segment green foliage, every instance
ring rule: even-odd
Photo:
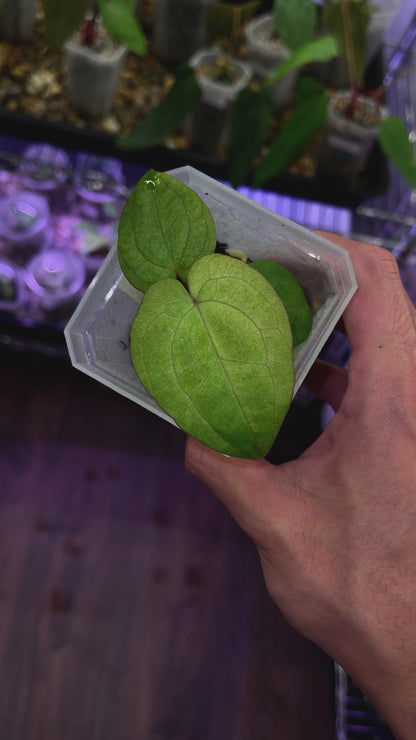
[[[68,39],[82,22],[90,6],[90,0],[71,0],[71,2],[62,2],[62,0],[42,0],[42,4],[45,21],[45,36],[48,46],[52,49],[57,48]]]
[[[141,27],[133,11],[133,4],[127,0],[98,0],[99,11],[104,24],[111,35],[117,40],[131,51],[142,56],[147,53],[147,44],[145,36]]]
[[[175,81],[172,87],[160,104],[125,137],[119,138],[116,143],[120,149],[131,150],[139,150],[160,144],[180,126],[193,109],[201,94],[194,72],[186,63],[178,69]]]
[[[317,8],[314,0],[274,0],[273,10],[278,38],[292,51],[294,51],[312,40],[317,24]]]
[[[134,13],[134,0],[98,0],[99,12],[108,31],[115,39],[137,54],[144,55],[147,49],[146,39]],[[62,45],[76,30],[82,24],[91,5],[91,0],[71,0],[67,2],[60,0],[42,0],[45,23],[45,37],[49,48],[55,49]]]
[[[396,117],[391,117],[386,119],[381,123],[378,138],[380,145],[384,152],[390,159],[399,172],[412,187],[416,189],[416,164],[414,160],[413,148],[409,140],[409,137],[402,120]]]
[[[120,223],[119,248],[120,263],[128,280],[146,291],[131,328],[130,339],[132,363],[143,386],[165,412],[170,415],[183,430],[214,449],[229,455],[256,459],[266,455],[274,441],[291,401],[294,383],[291,329],[287,313],[275,290],[261,274],[239,260],[212,252],[216,234],[209,210],[194,192],[168,175],[149,171],[139,183],[128,200]]]
[[[329,28],[336,39],[340,53],[346,60],[348,64],[351,83],[362,86],[364,74],[366,56],[366,41],[367,29],[370,18],[370,11],[367,0],[327,0],[323,13],[323,23]]]
[[[266,138],[269,128],[272,112],[272,105],[270,91],[267,87],[256,91],[251,88],[245,88],[239,95],[233,107],[231,119],[228,152],[228,176],[233,186],[237,187],[245,181],[251,169],[253,160],[258,153]]]
[[[225,454],[248,458],[259,458],[268,453],[291,402],[294,379],[290,328],[285,310],[271,286],[252,269],[238,260],[216,254],[204,258],[195,263],[189,274],[189,293],[178,281],[168,280],[155,284],[144,297],[131,331],[131,349],[133,365],[143,385],[180,427],[204,443]]]
[[[132,285],[144,293],[154,282],[167,278],[179,278],[186,283],[190,266],[199,258],[214,251],[216,242],[214,224],[209,211],[199,197],[190,189],[168,175],[151,171],[143,176],[127,200],[119,225],[119,240],[118,253],[121,269]]]
[[[273,84],[294,70],[304,66],[313,62],[325,62],[334,58],[337,53],[337,45],[335,39],[331,36],[326,36],[307,43],[303,46],[299,48],[281,65],[277,69],[266,81],[267,85]]]
[[[282,302],[287,312],[291,328],[293,339],[293,345],[297,346],[306,340],[310,333],[312,326],[312,313],[303,290],[290,271],[281,265],[268,260],[262,260],[253,262],[249,265],[265,277],[275,290]]]
[[[328,96],[325,88],[311,78],[305,77],[299,80],[296,90],[295,108],[286,126],[272,143],[269,150],[256,169],[253,180],[253,187],[259,187],[283,170],[302,153],[312,138],[325,124]]]

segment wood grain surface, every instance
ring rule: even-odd
[[[288,626],[266,592],[255,548],[211,493],[187,473],[183,465],[184,435],[177,429],[78,372],[66,362],[3,352],[0,357],[0,740],[334,740],[332,665],[327,657]]]

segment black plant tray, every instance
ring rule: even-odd
[[[91,129],[80,129],[61,123],[56,124],[46,121],[0,110],[0,134],[32,141],[43,141],[70,150],[86,151],[105,156],[115,157],[124,162],[127,180],[133,182],[141,168],[146,169],[151,168],[162,171],[185,165],[190,165],[210,176],[221,181],[227,181],[227,168],[225,162],[195,151],[187,150],[176,150],[163,146],[159,146],[137,151],[123,151],[117,147],[116,137]],[[386,192],[389,182],[388,161],[376,143],[371,153],[359,183],[353,186],[348,183],[329,177],[304,177],[283,173],[271,180],[264,186],[264,190],[303,199],[354,209],[367,199]]]

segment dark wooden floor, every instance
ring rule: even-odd
[[[216,499],[187,473],[183,464],[184,437],[181,432],[69,367],[69,363],[4,353],[0,359],[0,740],[334,740],[331,662],[318,649],[295,633],[286,623],[266,593],[255,549]]]

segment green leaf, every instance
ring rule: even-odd
[[[295,106],[291,117],[285,127],[272,143],[269,150],[256,169],[253,179],[253,187],[259,187],[285,169],[302,153],[311,139],[323,126],[325,122],[328,97],[326,90],[318,83],[307,76],[299,80],[296,90]]]
[[[139,290],[145,292],[152,283],[162,279],[178,277],[186,283],[189,270],[193,262],[204,255],[214,252],[216,243],[215,226],[211,215],[207,207],[195,192],[169,175],[155,172],[151,170],[143,176],[127,200],[119,225],[118,254],[121,268],[127,280]]]
[[[140,26],[134,13],[128,6],[125,0],[98,0],[99,11],[104,24],[111,35],[131,51],[139,55],[145,55],[147,51],[147,45],[145,36]]]
[[[194,71],[186,64],[181,66],[178,70],[174,84],[160,104],[125,137],[119,138],[116,142],[117,147],[124,150],[143,149],[163,143],[167,137],[176,131],[193,109],[201,94]]]
[[[317,22],[317,9],[314,0],[274,0],[273,10],[278,38],[291,50],[293,51],[311,41],[314,34]]]
[[[271,118],[272,106],[270,91],[267,87],[256,91],[251,88],[245,88],[238,96],[232,109],[228,149],[228,172],[230,181],[235,188],[245,182],[252,165],[253,159],[258,153],[267,135]]]
[[[270,85],[276,82],[290,72],[312,62],[326,62],[333,58],[337,55],[337,47],[335,39],[331,36],[326,36],[319,39],[311,41],[295,51],[290,58],[286,61],[267,79],[265,84]]]
[[[265,456],[273,443],[291,401],[294,381],[291,332],[286,312],[276,293],[264,278],[242,262],[214,253],[198,260],[189,271],[189,292],[176,280],[164,280],[154,284],[145,295],[131,329],[131,353],[133,365],[143,386],[184,431],[212,448],[229,455],[255,459]]]
[[[413,148],[409,140],[409,136],[402,120],[396,117],[389,117],[383,121],[380,125],[378,136],[378,140],[383,151],[390,159],[399,172],[412,187],[416,189],[416,166],[413,152]]]
[[[282,302],[287,312],[292,332],[293,340],[293,345],[297,346],[306,340],[312,328],[312,313],[303,290],[291,272],[283,266],[268,260],[262,260],[253,262],[249,265],[265,277],[275,290]]]
[[[56,49],[69,38],[83,21],[90,6],[90,0],[72,0],[69,2],[62,2],[62,0],[42,0],[42,6],[44,14],[45,32],[45,36],[47,44],[51,49]]]
[[[355,0],[343,0],[344,6],[348,15],[351,32],[352,52],[355,68],[355,80],[350,80],[361,86],[363,81],[366,57],[367,30],[370,19],[370,10],[366,1],[358,2]],[[338,0],[335,2],[328,0],[323,10],[322,21],[331,31],[336,38],[340,54],[347,60],[346,28],[342,8],[342,3]],[[354,72],[350,69],[350,75]]]

